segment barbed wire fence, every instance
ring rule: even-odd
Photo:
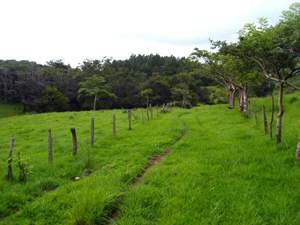
[[[44,140],[44,146],[40,147],[34,147],[35,151],[46,152],[48,146],[48,161],[50,164],[53,160],[52,155],[52,144],[55,144],[55,142],[59,142],[59,138],[66,138],[66,134],[64,135],[54,135],[51,133],[51,129],[43,131],[39,136],[29,137],[30,138],[19,139],[18,136],[11,135],[11,139],[10,141],[12,144],[12,138],[14,139],[12,147],[11,145],[12,150],[14,146],[18,146],[25,145],[28,141],[32,142],[33,141]],[[91,119],[91,125],[87,122],[85,126],[80,125],[80,131],[81,131],[80,135],[86,135],[80,143],[79,148],[83,148],[82,143],[93,146],[94,138],[96,138],[94,134],[93,135],[94,130],[94,126],[95,122],[93,116]],[[166,113],[172,112],[172,109],[176,109],[175,101],[170,103],[164,104],[160,108],[157,104],[156,109],[157,113],[156,117],[159,117],[159,111],[162,115]],[[114,136],[116,135],[116,123],[115,125],[116,118],[113,114],[111,122],[111,135]],[[129,125],[128,130],[132,130],[131,126],[132,114],[131,108],[127,110],[125,110],[128,114],[128,119]],[[0,141],[0,148],[7,149],[9,148],[9,144],[8,139],[4,141]],[[134,116],[133,116],[135,120],[141,120],[143,125],[144,123],[143,118],[138,116],[139,112],[135,112]],[[154,107],[150,106],[147,110],[149,110],[151,114],[151,120],[153,119],[155,114],[152,111]],[[90,133],[83,134],[82,131],[87,129],[91,129]],[[10,155],[8,158],[8,164],[11,165],[10,161],[11,157]],[[91,136],[90,144],[87,136],[89,135]],[[73,137],[73,152],[74,150],[74,135]],[[119,119],[126,121],[126,115],[125,118]],[[51,134],[51,139],[49,136],[49,130]],[[50,150],[50,143],[51,141],[51,153]],[[135,107],[134,111],[138,111]],[[141,111],[142,114],[142,108]],[[48,144],[47,141],[45,141],[48,140]],[[71,151],[65,151],[70,152]]]
[[[282,131],[281,139],[286,145],[287,147],[293,151],[297,150],[297,145],[300,140],[299,135],[299,120],[297,121],[292,121],[290,120],[285,116],[282,121],[282,128],[281,133]],[[254,105],[256,105],[256,109],[255,108],[254,106],[253,108],[249,102],[248,107],[249,105],[247,114],[251,120],[252,118],[257,119],[257,126],[264,126],[263,112],[264,111],[260,109],[261,107],[262,109],[263,105],[259,105],[259,107],[254,101]],[[272,128],[277,128],[277,124],[273,123],[275,122],[273,119]],[[289,125],[288,126],[293,128],[291,129],[286,129],[288,128],[283,126],[285,125]],[[267,128],[269,133],[270,124],[268,123],[268,124]],[[289,130],[295,130],[295,133],[293,133]],[[267,118],[267,119],[269,123],[271,121]],[[254,114],[255,114],[255,118],[253,115]],[[251,115],[253,116],[249,116],[249,115],[253,114]],[[299,113],[299,117],[300,119],[300,115]],[[256,113],[255,113],[255,109],[256,111]],[[289,138],[284,138],[287,137]]]

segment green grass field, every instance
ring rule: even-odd
[[[285,96],[285,113],[283,117],[282,144],[277,144],[263,133],[261,106],[266,105],[269,122],[270,98],[250,99],[257,102],[259,125],[255,125],[254,112],[251,119],[244,117],[235,109],[229,110],[226,105],[202,106],[188,110],[178,109],[157,117],[155,112],[153,120],[141,122],[141,109],[133,110],[132,130],[128,130],[127,114],[120,110],[88,112],[71,112],[27,115],[0,119],[2,125],[0,147],[0,224],[109,224],[149,224],[300,224],[300,207],[298,203],[300,192],[300,164],[294,160],[299,134],[299,116],[300,102],[292,98],[300,98],[300,94]],[[162,162],[148,171],[139,185],[132,185],[150,163],[150,159],[162,153],[167,147],[171,151]],[[14,180],[10,182],[6,181],[7,167],[7,158],[11,134],[15,135],[13,163]],[[28,164],[28,170],[32,172],[24,183],[18,180],[17,151]],[[48,163],[47,129],[52,129],[53,163]],[[72,156],[72,146],[71,127],[76,127],[78,142],[78,155]],[[90,127],[91,117],[95,117],[95,145],[90,147]],[[112,115],[116,115],[117,129],[117,136],[112,135]],[[275,134],[276,120],[275,116],[273,133]],[[87,168],[91,173],[83,172]],[[73,181],[78,176],[80,181]],[[111,218],[114,211],[118,213]]]
[[[0,102],[0,119],[3,118],[9,117],[11,116],[22,115],[23,113],[21,111],[21,106],[13,104],[1,104]]]

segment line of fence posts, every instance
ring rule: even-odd
[[[272,141],[272,126],[274,114],[274,99],[272,95],[271,110],[271,117],[269,127],[270,131],[270,136],[269,136]],[[264,133],[267,134],[268,132],[268,130],[265,106],[263,104],[262,109],[263,119],[264,129]],[[299,135],[296,152],[296,160],[299,161],[300,161],[300,123],[299,126]],[[254,100],[254,105],[255,115],[256,125],[258,125],[257,114],[257,108],[256,103]],[[251,107],[250,104],[250,100],[249,103],[249,108]],[[249,117],[251,118],[250,115]]]
[[[8,157],[8,170],[7,179],[9,180],[13,179],[12,164],[11,166],[12,160],[12,156],[14,141],[15,140],[14,135],[11,135],[11,140],[9,152]],[[52,138],[51,129],[48,129],[48,161],[49,163],[53,162],[52,142]],[[72,151],[73,155],[76,155],[78,146],[76,132],[76,131],[75,127],[70,128],[70,129],[72,135],[73,145],[73,149]],[[91,144],[93,147],[94,143],[94,128],[95,122],[94,118],[91,118]],[[113,115],[113,135],[116,136],[116,126],[115,115]],[[129,108],[128,112],[129,128],[129,130],[133,129],[131,127],[131,110]],[[149,106],[151,115],[151,119],[153,119],[153,114],[152,105],[150,104]],[[162,114],[163,113],[165,112],[165,104],[163,104]],[[156,106],[157,114],[158,117],[159,113],[158,106]],[[144,123],[143,116],[143,107],[142,110],[142,123]],[[167,107],[169,107],[169,104],[167,104]],[[149,113],[148,115],[148,121],[149,119]],[[174,101],[174,105],[175,107],[175,103]],[[147,106],[147,110],[148,112],[148,108]]]

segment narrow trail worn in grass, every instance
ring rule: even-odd
[[[167,158],[161,163],[149,171],[141,184],[134,187],[126,195],[126,201],[120,207],[120,219],[113,221],[113,224],[183,224],[300,224],[299,214],[300,208],[298,202],[300,179],[300,165],[295,160],[293,152],[283,144],[277,145],[269,139],[268,135],[264,135],[262,127],[255,125],[255,120],[250,120],[242,116],[235,110],[229,110],[223,105],[217,106],[205,106],[186,111],[178,112],[182,121],[187,124],[187,130],[185,138],[175,144]]]
[[[152,168],[156,166],[164,160],[166,156],[170,153],[171,149],[171,146],[170,148],[166,148],[163,150],[163,154],[160,154],[152,158],[150,162],[150,165],[147,167],[145,169],[135,182],[132,183],[132,186],[136,186],[141,184],[143,180],[146,175],[150,170]],[[118,211],[119,210],[115,210],[110,217],[108,224],[113,224],[113,221],[115,221],[119,219],[120,215]],[[182,124],[184,125],[184,130],[179,140],[173,144],[175,145],[176,143],[184,138],[186,131],[186,124]],[[126,201],[126,195],[123,200],[120,204],[124,204],[124,201]]]

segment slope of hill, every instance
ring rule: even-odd
[[[128,114],[121,110],[86,112],[73,112],[30,115],[0,119],[5,128],[1,130],[0,155],[1,190],[0,215],[3,224],[107,224],[109,220],[111,224],[291,224],[299,224],[299,209],[298,199],[300,195],[299,182],[300,166],[294,157],[299,135],[299,102],[291,98],[300,98],[298,94],[285,97],[286,107],[284,118],[283,143],[277,144],[263,133],[261,106],[270,102],[269,98],[255,99],[258,111],[258,125],[256,125],[253,106],[252,119],[244,117],[238,113],[236,109],[230,110],[224,105],[197,107],[189,110],[177,109],[165,114],[154,114],[154,119],[144,119],[144,125],[141,121],[141,109],[133,110],[132,130],[128,130]],[[4,178],[7,171],[7,156],[10,140],[10,134],[15,134],[14,180],[9,182]],[[18,181],[17,151],[21,151],[21,158],[26,159],[28,170],[34,172],[27,176],[27,182]],[[167,148],[170,152],[163,161],[143,175],[143,179],[137,185],[135,182],[149,164],[153,157],[163,153]],[[47,163],[47,131],[52,128],[53,163]],[[72,146],[71,127],[76,127],[78,142],[78,155],[72,156]],[[90,118],[95,117],[95,146],[90,146]],[[117,125],[117,136],[112,135],[112,115],[116,115]],[[75,177],[81,178],[75,182]]]

